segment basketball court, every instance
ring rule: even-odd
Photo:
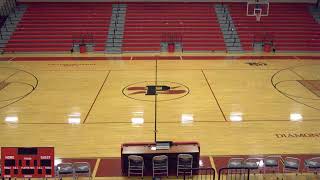
[[[71,54],[40,54],[8,53],[0,56],[0,147],[54,147],[55,165],[64,162],[86,162],[90,164],[93,179],[126,179],[121,172],[121,147],[122,143],[167,141],[180,142],[196,141],[201,145],[200,167],[220,169],[225,167],[229,159],[233,157],[247,158],[252,157],[263,158],[270,155],[298,157],[304,160],[319,155],[320,149],[320,56],[316,53],[275,53],[273,39],[266,41],[268,33],[263,33],[261,39],[258,33],[253,36],[252,51],[261,50],[254,53],[183,53],[135,53],[113,54],[85,53],[72,47]],[[269,15],[269,1],[247,1],[246,16],[252,16],[257,24]],[[228,29],[233,27],[227,16]],[[226,11],[222,3],[221,10]],[[306,172],[304,168],[301,172]]]
[[[201,155],[212,156],[231,155],[284,154],[313,154],[319,151],[319,113],[320,109],[319,94],[320,76],[319,71],[320,63],[315,60],[292,59],[234,60],[200,60],[94,60],[94,56],[87,60],[64,61],[60,56],[54,61],[32,61],[30,56],[25,62],[22,57],[16,61],[1,61],[0,69],[1,108],[0,112],[1,126],[0,146],[54,146],[57,158],[64,158],[120,157],[120,144],[127,142],[152,142],[154,138],[154,120],[157,119],[157,140],[187,141],[193,140],[201,143]],[[154,85],[157,75],[157,86],[169,87],[170,89],[158,90],[156,108],[154,95],[146,95],[147,87]]]

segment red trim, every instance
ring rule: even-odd
[[[155,59],[162,60],[292,60],[298,60],[296,59],[303,60],[320,60],[320,56],[122,56],[119,57],[16,57],[12,60],[15,61],[76,61],[97,60],[157,60]],[[0,61],[8,61],[14,57],[14,56],[10,57],[0,57]]]

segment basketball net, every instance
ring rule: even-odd
[[[257,13],[256,16],[256,22],[260,22],[261,18],[261,14],[259,13]]]

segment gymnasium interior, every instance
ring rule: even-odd
[[[320,0],[120,0],[0,0],[0,146],[1,150],[0,173],[2,179],[61,179],[127,180],[131,179],[164,180],[320,180]]]

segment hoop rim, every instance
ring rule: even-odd
[[[257,16],[262,16],[262,8],[254,8],[254,15]],[[255,13],[258,12],[260,13]]]

